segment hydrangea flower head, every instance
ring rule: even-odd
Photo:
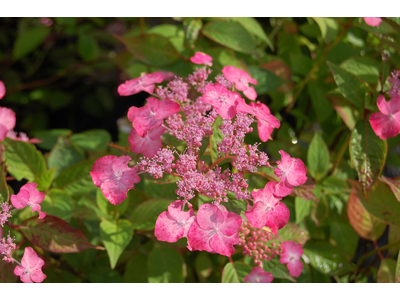
[[[207,84],[205,87],[205,92],[201,99],[202,102],[210,104],[216,109],[220,116],[224,119],[233,119],[236,115],[236,108],[238,101],[241,97],[239,93],[230,91],[224,86],[218,83],[213,84]]]
[[[212,66],[212,62],[213,58],[210,56],[202,52],[196,52],[194,56],[190,58],[191,62],[195,63],[196,64],[203,64],[211,67]]]
[[[47,276],[42,272],[41,267],[45,264],[44,260],[40,258],[34,250],[30,247],[26,247],[20,266],[16,266],[13,273],[17,276],[20,276],[21,281],[25,283],[32,283],[34,282],[39,283],[43,281]]]
[[[150,129],[144,137],[139,136],[135,128],[132,129],[128,138],[128,142],[130,145],[130,150],[134,153],[140,153],[149,158],[152,158],[162,146],[161,137],[165,130],[165,128],[161,126]]]
[[[363,17],[364,21],[365,19],[366,24],[373,27],[377,27],[381,24],[382,20],[380,17]]]
[[[274,172],[274,173],[280,180],[279,184],[276,185],[274,195],[278,197],[284,197],[289,195],[293,190],[293,186],[299,186],[303,184],[307,181],[307,175],[306,177],[307,170],[302,160],[297,158],[293,158],[283,150],[278,151],[280,152],[282,159],[277,162],[278,165]]]
[[[383,95],[380,95],[377,100],[377,105],[380,112],[376,112],[372,114],[369,118],[370,123],[372,128],[376,134],[382,139],[386,139],[391,138],[397,136],[400,132],[400,95],[398,95],[394,98],[387,102],[386,101]]]
[[[271,272],[266,272],[260,267],[254,267],[250,273],[250,274],[244,277],[244,282],[257,283],[271,283],[274,278]]]
[[[194,222],[190,228],[188,234],[188,241],[190,249],[193,250],[206,251],[212,253],[216,253],[230,257],[235,251],[233,245],[239,243],[238,231],[241,225],[242,221],[241,217],[232,212],[228,212],[223,206],[217,206],[213,204],[205,203],[200,206]]]
[[[302,261],[301,263],[300,258],[303,253],[302,245],[301,244],[297,244],[292,241],[289,240],[282,243],[282,250],[281,254],[280,261],[283,264],[287,264],[287,267],[289,271],[290,276],[297,277],[301,274],[303,266]]]
[[[40,203],[44,201],[45,196],[45,192],[39,192],[37,189],[37,183],[31,182],[33,183],[28,183],[21,187],[20,192],[16,195],[11,195],[11,202],[16,209],[21,209],[29,205],[32,209],[32,212],[37,211],[39,214],[39,219],[45,218],[47,212],[41,212]]]
[[[242,70],[232,66],[227,66],[222,69],[222,71],[226,79],[231,82],[235,84],[235,88],[240,91],[243,91],[244,94],[247,98],[251,100],[255,100],[257,98],[257,94],[253,87],[251,86],[250,88],[249,83],[251,83],[255,85],[257,84],[257,80],[252,78],[249,74]]]
[[[155,83],[161,83],[164,79],[164,77],[162,73],[158,72],[152,72],[154,73],[146,74],[138,78],[126,81],[126,82],[120,85],[119,84],[118,91],[119,95],[124,96],[128,96],[139,93],[139,92],[144,91],[150,94],[152,94],[154,90],[155,86]]]
[[[182,208],[186,202],[182,200],[178,200],[171,203],[168,208],[168,211],[165,211],[160,214],[156,222],[154,235],[160,241],[164,241],[172,243],[177,241],[183,237],[187,237],[187,233],[193,222],[195,218],[194,211],[192,208],[186,212],[182,210]]]
[[[138,108],[133,106],[129,109],[128,114],[128,118],[132,123],[137,132],[140,137],[144,137],[150,129],[160,126],[163,122],[164,119],[173,114],[177,113],[180,109],[180,105],[173,101],[166,99],[162,101],[152,97],[147,99],[148,101],[144,107]]]
[[[260,189],[251,193],[254,199],[254,204],[253,208],[249,211],[245,212],[245,216],[249,221],[252,226],[256,228],[261,228],[267,225],[271,230],[273,234],[277,234],[279,229],[283,228],[289,220],[290,212],[289,210],[283,202],[280,202],[281,198],[277,197],[273,194],[277,183],[270,180],[266,185],[264,189]]]
[[[14,128],[16,123],[16,115],[14,111],[8,108],[2,107],[0,107],[0,141],[4,140],[6,137],[8,132]]]
[[[1,99],[5,96],[6,92],[6,88],[4,82],[0,80],[0,99]]]
[[[95,163],[94,163],[91,174],[94,184],[99,187],[107,200],[113,205],[117,205],[127,198],[127,191],[134,188],[134,184],[140,182],[140,178],[137,174],[136,169],[128,167],[128,162],[132,159],[128,156],[123,156],[119,157],[112,155],[108,155],[98,159]]]

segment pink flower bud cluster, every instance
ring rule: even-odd
[[[190,84],[194,86],[199,93],[203,94],[205,91],[204,87],[211,82],[207,82],[208,76],[213,72],[205,67],[202,68],[196,68],[196,71],[188,76],[188,80]]]
[[[16,249],[16,245],[14,244],[15,238],[16,237],[12,238],[11,239],[10,232],[7,237],[4,237],[0,239],[0,255],[3,255],[2,261],[3,260],[9,263],[14,261],[14,260],[11,255],[11,252]]]
[[[246,221],[242,223],[242,226],[239,231],[239,246],[243,246],[243,255],[251,257],[254,257],[254,263],[258,266],[262,266],[264,260],[272,260],[275,256],[279,254],[281,250],[281,245],[276,243],[272,242],[270,247],[267,243],[271,240],[272,233],[261,228],[259,229],[252,226],[250,222]]]
[[[0,205],[0,227],[4,227],[2,226],[7,222],[8,218],[11,218],[12,216],[10,212],[10,210],[12,207],[12,206],[5,202]]]

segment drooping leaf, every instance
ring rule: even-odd
[[[114,269],[120,256],[132,238],[133,234],[133,226],[128,220],[124,219],[117,220],[103,220],[100,224],[100,235],[107,251],[110,261],[111,268]]]
[[[39,247],[46,251],[57,253],[70,253],[79,252],[87,249],[100,248],[89,243],[87,239],[80,230],[73,228],[70,224],[55,216],[48,215],[43,219],[39,220],[37,216],[31,218],[26,220],[20,225],[13,225],[12,227],[22,233],[26,239],[34,245]]]
[[[42,26],[44,27],[36,27],[28,29],[18,36],[15,42],[13,52],[13,56],[15,60],[22,58],[32,52],[41,45],[46,38],[50,32],[50,28]]]
[[[85,150],[100,151],[105,151],[107,148],[107,143],[110,143],[112,140],[110,133],[105,130],[99,129],[94,129],[75,134],[73,134],[70,139],[71,142]]]
[[[380,264],[377,275],[377,282],[380,283],[393,283],[395,282],[396,270],[396,260],[395,260],[391,258],[385,258],[380,261]]]
[[[48,216],[49,215],[55,216],[68,222],[70,222],[71,217],[73,209],[71,197],[65,192],[61,190],[55,189],[51,189],[48,195],[47,193],[44,200],[41,204],[41,210],[46,212]]]
[[[241,283],[245,282],[243,281],[245,276],[249,275],[249,274],[253,268],[252,266],[245,264],[241,262],[236,262],[233,264],[229,262],[225,266],[222,272],[222,283]]]
[[[149,283],[180,283],[184,282],[183,264],[184,264],[182,257],[176,249],[163,247],[157,244],[155,244],[149,255],[148,260],[148,279]]]
[[[134,229],[143,230],[153,230],[155,227],[155,223],[158,217],[162,212],[167,210],[168,206],[172,201],[165,199],[151,199],[144,202],[135,208],[131,215],[131,219],[132,225]]]
[[[363,192],[366,193],[371,187],[381,172],[385,162],[387,151],[387,144],[386,140],[381,140],[374,132],[370,124],[367,120],[360,120],[356,125],[350,137],[349,150],[352,164],[358,175],[359,180],[362,184]]]
[[[328,172],[329,168],[330,157],[328,148],[320,133],[316,132],[309,146],[307,153],[307,157],[308,169],[312,176],[316,181],[320,181],[326,174]]]

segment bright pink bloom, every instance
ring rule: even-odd
[[[11,202],[16,209],[21,209],[29,205],[32,209],[32,212],[37,211],[39,214],[39,219],[45,218],[47,212],[41,212],[41,208],[39,204],[43,201],[45,197],[45,193],[37,191],[37,183],[31,182],[33,183],[28,183],[21,187],[20,192],[16,195],[11,195]]]
[[[136,131],[133,127],[128,138],[128,142],[130,145],[130,150],[134,153],[140,153],[149,158],[152,158],[162,146],[161,137],[165,130],[165,127],[160,126],[149,130],[145,137],[140,137]]]
[[[380,17],[363,17],[364,21],[365,19],[366,24],[373,27],[377,27],[381,24],[382,20]]]
[[[123,156],[119,157],[112,155],[108,155],[98,159],[95,163],[94,163],[91,174],[94,184],[99,187],[107,200],[113,205],[117,205],[123,202],[127,197],[128,190],[134,188],[134,184],[140,182],[140,178],[137,174],[136,169],[128,167],[128,162],[132,159],[128,156]]]
[[[150,130],[161,125],[162,125],[164,119],[171,115],[172,115],[180,111],[180,105],[173,101],[167,99],[162,101],[152,97],[148,97],[148,101],[144,107],[138,108],[133,106],[129,109],[128,114],[128,118],[132,123],[133,126],[136,130],[140,137],[144,137],[147,133]]]
[[[1,99],[5,96],[6,92],[6,88],[4,82],[0,80],[0,99]]]
[[[15,127],[16,121],[16,115],[14,111],[8,108],[2,107],[0,107],[0,141],[4,140],[7,135],[7,133]]]
[[[122,96],[128,96],[139,93],[139,92],[144,91],[150,94],[152,94],[154,90],[155,86],[155,83],[161,83],[164,79],[164,77],[162,73],[158,72],[152,72],[154,73],[146,74],[138,78],[133,79],[129,80],[122,84],[118,86],[118,93]]]
[[[213,58],[210,56],[202,52],[196,52],[194,56],[190,58],[191,62],[195,63],[196,64],[203,64],[208,66],[212,66],[212,62]]]
[[[280,202],[281,198],[274,195],[274,190],[277,183],[270,180],[263,189],[251,192],[254,199],[254,205],[251,211],[245,212],[245,216],[249,221],[252,226],[256,228],[261,228],[267,225],[271,230],[273,234],[278,234],[278,230],[284,227],[289,220],[290,212],[289,210],[283,202]]]
[[[282,243],[282,250],[281,254],[280,261],[283,264],[287,264],[287,267],[289,271],[290,276],[297,277],[301,274],[303,266],[302,262],[300,260],[301,255],[302,257],[303,251],[302,246],[301,244],[297,244],[292,241],[289,240]]]
[[[369,118],[370,124],[374,131],[380,138],[385,140],[397,136],[400,132],[400,94],[393,98],[387,103],[383,95],[380,95],[377,100],[377,105],[380,111],[372,114]]]
[[[17,276],[20,276],[21,281],[25,283],[32,283],[34,282],[39,283],[43,281],[47,276],[42,272],[41,267],[45,264],[44,260],[40,258],[34,250],[30,247],[26,247],[25,250],[24,255],[21,261],[21,266],[16,266],[13,273]]]
[[[200,100],[205,103],[211,104],[224,119],[232,119],[236,114],[236,106],[238,101],[241,97],[239,93],[230,91],[225,87],[218,83],[213,84],[207,84],[205,87],[205,92]]]
[[[281,161],[276,162],[278,165],[274,172],[274,173],[280,180],[279,184],[276,185],[274,195],[278,197],[284,197],[290,194],[293,190],[293,186],[299,186],[303,184],[307,181],[307,175],[306,177],[307,170],[302,160],[297,158],[293,158],[288,154],[282,150],[279,151],[282,157]]]
[[[250,103],[250,105],[247,105],[244,99],[242,98],[238,100],[237,111],[254,115],[258,121],[258,127],[259,135],[260,139],[264,142],[268,141],[271,135],[274,128],[280,128],[280,122],[276,117],[272,115],[268,107],[264,104],[259,101],[256,103]]]
[[[274,278],[271,272],[266,272],[260,267],[254,267],[250,274],[244,277],[244,282],[257,283],[271,283]]]
[[[193,250],[206,251],[212,253],[218,253],[222,255],[230,257],[235,251],[233,245],[239,243],[238,231],[241,225],[242,221],[241,217],[232,212],[228,212],[224,207],[219,207],[213,204],[205,203],[200,206],[194,222],[190,228],[188,234],[189,249]]]
[[[257,94],[253,87],[249,87],[249,83],[251,83],[255,85],[257,84],[257,80],[252,78],[249,74],[242,70],[234,67],[232,66],[227,66],[222,69],[222,71],[226,79],[231,82],[235,84],[236,89],[243,92],[246,97],[251,100],[255,100],[257,98]]]
[[[168,211],[165,211],[160,214],[156,222],[154,235],[160,241],[164,241],[168,242],[173,243],[177,241],[183,237],[187,237],[187,233],[193,222],[195,218],[194,211],[191,207],[187,212],[181,210],[185,203],[186,202],[182,200],[178,200],[171,203],[168,207]]]

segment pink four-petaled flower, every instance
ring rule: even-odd
[[[278,165],[274,172],[275,174],[280,180],[279,184],[276,185],[274,195],[278,197],[284,197],[290,194],[293,190],[293,186],[299,186],[303,184],[307,181],[307,175],[306,177],[307,170],[302,160],[297,158],[293,158],[283,150],[278,151],[280,152],[282,159],[277,162]]]
[[[255,85],[257,84],[257,80],[252,78],[249,74],[242,70],[232,66],[227,66],[222,69],[222,71],[226,79],[231,82],[235,84],[236,89],[243,92],[246,97],[251,100],[255,100],[257,98],[257,94],[253,87],[251,86],[250,88],[249,83],[251,83]]]
[[[241,225],[242,221],[241,217],[232,212],[228,212],[223,206],[219,207],[213,204],[205,203],[200,206],[194,222],[192,224],[188,233],[188,249],[193,250],[206,251],[212,253],[216,253],[230,257],[235,251],[233,245],[239,243],[238,231]]]
[[[144,137],[147,133],[150,130],[161,125],[162,125],[164,119],[173,114],[177,113],[180,109],[180,105],[173,101],[167,99],[162,101],[152,97],[149,97],[145,106],[140,108],[135,107],[131,107],[128,112],[128,118],[132,123],[132,125],[136,130],[139,136]]]
[[[383,95],[380,95],[377,100],[377,105],[380,111],[372,114],[369,119],[372,128],[376,134],[382,139],[386,139],[391,138],[397,136],[400,132],[400,95],[398,95],[394,98],[387,102],[386,101]]]
[[[161,83],[164,79],[164,77],[162,73],[158,72],[152,72],[154,73],[146,74],[138,78],[133,79],[129,80],[122,84],[118,86],[118,93],[122,96],[128,96],[139,93],[139,92],[144,91],[150,94],[152,94],[154,90],[155,86],[155,83]]]
[[[288,240],[290,241],[286,241],[281,244],[282,248],[281,256],[279,261],[283,264],[287,264],[287,267],[289,271],[290,276],[297,277],[301,274],[303,266],[302,262],[300,260],[301,255],[302,257],[303,251],[302,246],[301,244],[297,244],[292,241]]]
[[[119,157],[112,155],[108,155],[98,159],[94,164],[91,173],[92,179],[95,185],[100,188],[106,199],[113,205],[117,205],[123,202],[127,197],[128,190],[134,188],[134,184],[140,182],[140,178],[137,174],[136,169],[128,167],[128,162],[132,159],[128,156],[123,156]]]
[[[196,64],[203,64],[208,66],[212,66],[212,62],[213,58],[207,54],[206,54],[202,52],[196,52],[194,56],[190,58],[191,62],[195,63]]]
[[[172,243],[177,241],[183,237],[187,237],[187,233],[193,222],[195,218],[194,211],[191,207],[189,211],[183,211],[182,208],[186,201],[178,200],[171,203],[168,207],[168,211],[165,211],[160,214],[156,222],[154,235],[158,240]]]
[[[152,158],[162,146],[161,135],[165,132],[165,128],[161,126],[160,127],[156,127],[148,131],[148,133],[143,137],[138,135],[135,128],[132,129],[128,138],[128,142],[130,145],[130,150],[134,153],[140,153],[149,158]]]
[[[274,278],[271,272],[266,272],[260,267],[254,267],[250,273],[250,274],[244,277],[244,282],[257,283],[271,283]]]
[[[263,189],[251,192],[254,199],[254,205],[250,211],[245,212],[245,216],[249,221],[252,226],[256,228],[261,228],[267,225],[271,230],[273,234],[278,234],[278,230],[284,227],[289,220],[290,212],[289,210],[283,202],[280,202],[281,198],[274,195],[274,190],[277,183],[270,180]]]
[[[37,211],[39,214],[39,219],[45,218],[47,212],[41,212],[40,203],[44,201],[45,196],[45,192],[39,192],[37,189],[37,183],[31,182],[33,183],[28,183],[21,187],[20,192],[16,195],[11,195],[11,202],[16,209],[21,209],[29,205],[32,209],[32,212]]]
[[[382,20],[380,17],[363,17],[364,21],[365,19],[366,24],[373,27],[377,27],[381,24]]]
[[[43,281],[47,276],[42,272],[41,267],[45,264],[44,260],[40,258],[34,250],[30,247],[26,247],[20,266],[16,266],[13,273],[17,276],[20,276],[21,281],[25,283],[35,283],[33,282],[39,283]]]
[[[16,116],[14,111],[8,108],[2,107],[0,107],[0,141],[4,140],[10,130],[11,130],[15,127],[16,121]]]

